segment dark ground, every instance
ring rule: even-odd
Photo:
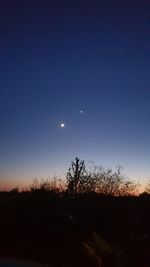
[[[115,250],[122,251],[123,254],[121,263],[117,263],[110,255],[110,260],[103,260],[102,267],[109,266],[137,266],[150,266],[150,196],[132,197],[113,197],[99,196],[94,194],[86,195],[81,195],[75,198],[70,197],[66,195],[60,197],[46,192],[35,192],[33,193],[28,192],[24,193],[0,193],[0,258],[10,258],[28,260],[50,264],[50,266],[58,267],[97,266],[95,262],[85,252],[83,246],[83,242],[89,239],[93,231],[109,242]]]

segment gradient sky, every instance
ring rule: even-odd
[[[58,174],[64,175],[72,159],[76,156],[88,162],[93,161],[97,164],[113,167],[122,165],[125,174],[142,182],[150,179],[150,32],[150,2],[145,0],[104,1],[96,0],[87,1],[37,0],[6,0],[0,2],[0,136],[0,186],[24,185],[30,183],[35,176],[42,177]],[[64,128],[58,127],[61,122],[66,123]],[[82,108],[83,114],[79,113]]]

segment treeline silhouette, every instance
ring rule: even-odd
[[[28,190],[19,191],[17,187],[8,192],[0,192],[0,257],[7,258],[16,258],[43,262],[55,267],[84,266],[88,267],[93,266],[97,267],[146,266],[150,266],[150,197],[149,192],[137,195],[139,185],[122,174],[120,167],[115,171],[99,167],[93,167],[88,172],[84,162],[77,158],[71,164],[66,176],[66,182],[56,178],[52,179],[34,179]]]

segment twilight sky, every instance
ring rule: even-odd
[[[125,0],[121,1],[105,0],[74,0],[70,1],[56,0],[49,1],[45,0],[5,0],[0,2],[0,149],[0,186],[24,185],[30,183],[35,176],[42,177],[58,174],[64,175],[72,159],[76,156],[88,162],[93,161],[97,164],[113,167],[122,165],[125,174],[142,182],[150,179],[150,30],[150,0]],[[65,123],[65,127],[61,128],[59,123]]]

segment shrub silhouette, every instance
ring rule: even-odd
[[[48,178],[41,178],[39,181],[37,178],[33,179],[33,181],[29,188],[32,193],[53,193],[55,195],[59,195],[63,190],[63,183],[60,178],[59,180],[57,177],[52,178],[54,179]]]
[[[133,181],[124,175],[123,175],[121,171],[121,167],[120,167],[115,171],[111,168],[106,169],[101,166],[94,166],[94,167],[91,173],[90,178],[95,184],[95,190],[98,194],[99,193],[107,195],[120,196],[125,196],[137,194],[139,186],[139,184]]]
[[[145,193],[150,194],[150,180],[149,180],[146,186],[144,191]]]

